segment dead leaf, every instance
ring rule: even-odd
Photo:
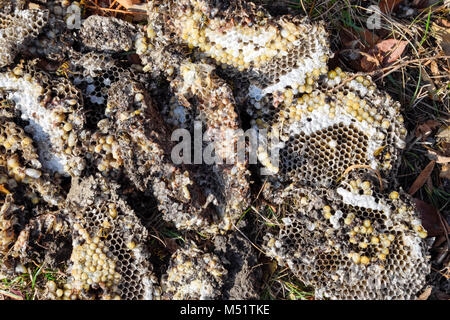
[[[360,37],[360,39],[364,42],[365,46],[366,44],[370,47],[368,48],[372,48],[379,42],[380,38],[374,33],[368,30],[363,28],[363,29],[357,31]]]
[[[440,19],[439,22],[442,26],[449,28],[450,28],[450,21],[446,19]]]
[[[436,23],[433,22],[431,26],[431,35],[436,39],[437,45],[441,47],[444,52],[445,56],[450,56],[450,28],[441,26]],[[447,58],[447,61],[449,61],[449,58]]]
[[[439,177],[445,179],[449,179],[450,181],[450,165],[449,163],[445,163],[441,168],[440,172]]]
[[[417,299],[418,300],[427,300],[431,294],[432,290],[432,286],[428,286],[420,295]]]
[[[428,158],[432,160],[434,160],[439,164],[445,164],[450,162],[450,157],[444,156],[433,150],[428,150]]]
[[[431,60],[430,67],[431,71],[433,75],[438,76],[440,75],[439,69],[436,61],[435,60]]]
[[[417,126],[415,130],[415,134],[417,138],[422,137],[422,141],[426,139],[432,132],[432,131],[441,126],[441,123],[435,120],[430,119],[423,123]]]
[[[344,27],[340,29],[339,33],[343,48],[340,53],[349,63],[353,69],[357,71],[368,72],[375,70],[380,66],[380,63],[376,56],[378,50],[374,50],[374,46],[379,42],[379,37],[375,34],[366,29],[362,29],[357,31],[353,29]]]
[[[429,162],[429,163],[422,171],[411,186],[408,192],[411,195],[415,194],[425,183],[430,176],[434,168],[436,161],[433,160]]]
[[[128,10],[131,7],[136,4],[138,4],[142,2],[139,0],[117,0],[117,2]]]
[[[381,0],[379,4],[380,9],[383,13],[388,14],[392,13],[399,5],[404,0]]]
[[[359,63],[360,65],[361,71],[368,72],[370,72],[375,70],[379,68],[381,64],[378,58],[373,55],[369,54],[370,53],[361,52],[362,58]]]
[[[440,215],[436,208],[425,202],[419,199],[414,198],[417,209],[419,211],[422,222],[422,226],[426,229],[429,237],[434,237],[444,235],[448,233],[449,227],[444,219],[440,220]]]
[[[382,65],[386,66],[391,64],[399,59],[405,50],[406,46],[407,46],[408,42],[404,40],[389,39],[378,42],[375,46],[383,57]]]

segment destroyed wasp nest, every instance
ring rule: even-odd
[[[261,280],[256,253],[243,233],[232,232],[251,203],[249,160],[237,158],[238,130],[249,123],[258,133],[266,129],[270,132],[257,151],[259,167],[269,171],[262,194],[269,201],[283,205],[285,212],[279,234],[267,233],[264,246],[266,254],[292,270],[296,276],[315,287],[317,297],[383,299],[414,298],[423,285],[429,269],[423,240],[426,235],[409,197],[397,189],[395,175],[406,133],[400,113],[400,105],[375,87],[370,77],[345,73],[339,68],[329,71],[326,63],[331,56],[327,33],[322,25],[292,16],[273,17],[262,8],[241,0],[217,1],[200,0],[152,1],[148,7],[148,25],[144,26],[109,17],[91,16],[81,21],[80,30],[68,29],[69,1],[46,1],[48,10],[25,10],[22,1],[7,5],[0,1],[0,43],[0,95],[2,102],[0,113],[0,257],[14,267],[33,260],[59,267],[61,262],[68,265],[66,280],[48,282],[44,297],[51,299],[257,299]],[[153,271],[155,257],[150,255],[150,232],[159,227],[154,221],[159,215],[170,226],[190,236],[181,248],[174,250],[167,267]],[[202,133],[201,150],[214,146],[213,163],[174,163],[172,151],[177,151],[170,133],[181,128],[193,136],[200,126]],[[280,155],[279,165],[272,160],[269,145],[273,138]],[[378,172],[377,181],[367,172]],[[135,50],[137,56],[125,51]],[[146,202],[150,197],[155,205]]]
[[[80,175],[84,167],[84,160],[81,156],[80,144],[78,134],[85,122],[84,115],[81,111],[81,99],[79,91],[65,78],[52,79],[50,75],[42,71],[38,71],[32,63],[25,65],[19,64],[12,71],[0,73],[0,87],[4,90],[9,92],[6,97],[15,103],[15,108],[20,114],[21,119],[29,122],[25,129],[29,132],[35,142],[38,146],[39,156],[42,166],[50,172],[62,175]]]
[[[167,273],[163,279],[162,284],[165,299],[187,300],[192,299],[208,300],[217,299],[220,295],[220,288],[223,283],[223,278],[226,277],[227,272],[216,255],[202,252],[194,243],[190,243],[186,248],[177,250],[171,258],[170,264]]]
[[[306,19],[300,19],[290,16],[273,18],[261,7],[256,7],[252,2],[234,1],[226,1],[217,5],[210,1],[200,0],[185,0],[181,1],[153,1],[149,10],[151,14],[161,17],[157,22],[163,21],[165,28],[175,33],[182,43],[199,50],[203,55],[212,59],[224,68],[226,73],[233,78],[249,82],[250,86],[247,93],[254,95],[266,95],[282,89],[290,85],[295,81],[297,86],[293,89],[300,87],[304,91],[311,91],[311,84],[327,71],[327,62],[330,54],[328,45],[327,34],[322,25],[309,23]],[[152,19],[147,29],[147,34],[150,39],[158,35],[162,28],[154,24]]]
[[[267,149],[259,147],[258,158],[267,169],[275,174],[269,177],[269,185],[278,190],[284,184],[293,182],[312,187],[331,187],[337,183],[346,170],[354,166],[365,166],[369,169],[379,171],[382,177],[392,182],[391,175],[397,171],[399,154],[405,145],[406,130],[403,125],[403,118],[400,114],[400,104],[396,102],[388,95],[376,89],[370,78],[365,76],[348,74],[338,68],[329,72],[328,76],[319,82],[317,88],[309,93],[299,95],[289,88],[269,97],[264,98],[251,104],[247,111],[252,115],[252,123],[255,130],[268,130],[267,147],[272,142],[274,150],[279,152],[279,167],[272,163]],[[265,192],[275,192],[269,186]]]
[[[13,63],[15,57],[19,50],[28,43],[27,42],[36,37],[42,29],[47,24],[48,18],[48,11],[34,10],[17,10],[11,13],[6,13],[0,12],[0,67],[3,67]]]
[[[137,220],[133,211],[117,193],[119,186],[108,182],[100,176],[94,178],[92,176],[81,181],[74,181],[68,197],[72,200],[67,209],[74,229],[70,271],[72,276],[68,282],[72,290],[78,294],[89,296],[93,290],[102,289],[101,299],[121,298],[126,299],[157,299],[161,293],[157,285],[158,281],[152,272],[152,267],[149,262],[148,249],[146,245],[147,231]]]
[[[248,109],[253,118],[252,123],[257,130],[269,129],[270,134],[265,144],[274,138],[275,150],[279,152],[279,166],[273,164],[266,150],[258,150],[258,157],[265,168],[273,174],[267,177],[263,193],[267,199],[282,205],[286,213],[278,236],[267,235],[266,251],[280,263],[287,266],[304,282],[316,288],[316,296],[337,299],[413,299],[425,284],[425,277],[429,271],[426,246],[422,240],[427,235],[422,227],[414,206],[408,196],[396,191],[382,192],[383,188],[392,189],[396,183],[392,175],[398,167],[400,150],[405,146],[406,131],[399,113],[399,105],[386,94],[377,90],[368,76],[346,74],[338,67],[317,83],[317,87],[309,93],[298,95],[289,88],[251,103]],[[355,177],[354,172],[377,172],[376,187],[372,180]]]
[[[422,239],[428,236],[422,227],[410,197],[401,192],[393,191],[385,195],[377,191],[372,181],[357,178],[345,180],[337,190],[325,189],[297,189],[297,196],[290,196],[283,205],[286,214],[283,220],[283,226],[278,236],[266,235],[266,251],[280,263],[287,266],[308,285],[313,285],[316,289],[316,297],[336,299],[414,299],[425,284],[425,277],[430,271],[426,254],[427,249]]]

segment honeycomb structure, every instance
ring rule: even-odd
[[[202,150],[206,149],[210,150],[210,155],[216,160],[213,164],[207,163],[200,166],[189,166],[194,178],[205,191],[208,198],[213,204],[219,218],[214,218],[214,222],[219,230],[226,231],[230,230],[242,212],[249,205],[248,197],[249,191],[247,163],[245,156],[240,159],[237,155],[241,134],[239,117],[237,113],[235,100],[231,89],[227,83],[217,76],[212,65],[202,62],[191,62],[182,48],[165,33],[164,15],[160,15],[158,10],[150,9],[149,14],[149,24],[145,32],[138,33],[135,46],[144,64],[144,71],[157,75],[163,74],[169,82],[172,94],[167,104],[162,110],[166,122],[175,128],[188,130],[193,137],[200,124],[205,133]],[[181,220],[178,214],[177,226],[192,225],[191,217],[187,216]],[[210,229],[208,233],[217,233],[217,227]]]
[[[54,79],[44,72],[36,70],[32,64],[24,65],[20,64],[11,71],[0,73],[0,87],[9,92],[7,98],[15,103],[15,108],[21,113],[21,119],[30,122],[24,129],[30,134],[37,147],[42,167],[50,172],[65,175],[80,175],[84,167],[84,160],[81,155],[80,142],[78,138],[78,133],[83,127],[85,120],[84,115],[81,111],[82,102],[80,92],[65,78]]]
[[[326,31],[322,25],[309,23],[306,19],[288,16],[273,18],[261,7],[257,7],[253,3],[237,0],[221,2],[205,0],[185,0],[181,1],[154,1],[149,6],[150,23],[146,34],[155,35],[159,30],[153,28],[152,12],[156,12],[164,22],[167,30],[174,33],[190,48],[195,48],[225,68],[227,73],[232,77],[251,82],[246,94],[255,97],[264,96],[281,90],[289,86],[296,90],[311,91],[313,83],[323,74],[327,72],[327,61],[330,56]]]
[[[286,214],[283,220],[283,227],[277,236],[270,235],[266,237],[266,249],[268,254],[277,259],[280,264],[288,266],[302,281],[316,288],[316,297],[336,299],[414,299],[425,284],[425,277],[430,271],[427,254],[427,248],[423,240],[427,235],[422,226],[417,212],[411,198],[402,192],[395,191],[380,193],[377,186],[369,178],[366,180],[353,176],[342,183],[336,190],[319,188],[315,189],[297,189],[297,195],[289,197],[283,205]]]
[[[24,9],[25,4],[25,0],[0,0],[0,11],[4,13],[8,14],[16,10],[20,10]]]
[[[115,52],[128,51],[133,48],[133,41],[136,31],[136,27],[132,24],[116,18],[93,15],[83,21],[80,32],[80,35],[84,45],[89,48],[99,51],[108,51]]]
[[[167,272],[163,277],[161,285],[164,293],[163,299],[186,300],[210,300],[219,298],[221,294],[221,287],[227,274],[227,271],[222,264],[218,256],[211,253],[206,253],[195,245],[192,241],[186,244],[185,248],[181,248],[176,251],[171,258]]]
[[[12,194],[7,194],[4,198],[3,203],[0,209],[0,254],[3,255],[7,254],[17,239],[18,234],[16,232],[14,227],[19,223],[18,218],[20,215],[21,208],[14,204],[14,199]]]
[[[97,295],[104,299],[120,298],[125,299],[158,299],[160,292],[156,278],[152,272],[152,266],[149,261],[149,251],[146,244],[147,230],[142,226],[132,210],[117,193],[118,185],[108,182],[100,176],[90,177],[73,182],[69,195],[70,202],[67,209],[72,221],[73,231],[73,248],[70,267],[71,277],[68,281],[72,290],[80,296],[88,298]]]
[[[211,65],[206,64],[185,62],[180,67],[179,76],[172,81],[171,85],[177,101],[177,112],[172,112],[172,123],[176,121],[182,127],[183,122],[180,116],[195,120],[205,128],[205,135],[203,139],[203,151],[213,146],[215,162],[211,164],[207,163],[192,169],[198,172],[195,179],[208,195],[214,197],[214,204],[221,217],[219,228],[226,230],[230,230],[241,214],[249,206],[248,197],[249,191],[247,161],[245,157],[239,158],[238,149],[241,135],[239,119],[235,107],[235,102],[230,88],[225,82],[216,76]],[[184,121],[185,128],[193,132],[197,123]]]
[[[148,24],[144,26],[109,17],[89,16],[77,31],[68,27],[75,17],[68,10],[80,3],[63,0],[38,1],[42,10],[24,10],[25,1],[0,2],[0,99],[0,243],[1,273],[13,274],[34,261],[58,270],[68,263],[67,279],[47,283],[44,299],[258,299],[262,280],[257,253],[247,238],[252,230],[243,231],[241,218],[251,201],[247,153],[243,159],[235,157],[240,144],[240,110],[258,132],[268,129],[269,135],[258,150],[259,167],[270,170],[262,194],[267,201],[281,204],[284,214],[279,234],[267,233],[264,245],[266,254],[292,270],[297,277],[316,288],[316,297],[336,299],[412,299],[423,286],[429,270],[425,242],[426,235],[410,197],[396,188],[395,175],[406,134],[398,103],[377,89],[369,77],[345,73],[339,68],[328,73],[327,62],[331,55],[324,26],[295,16],[272,17],[262,8],[242,0],[209,0],[151,1],[148,6]],[[201,150],[208,150],[215,163],[174,163],[172,152],[176,144],[170,134],[176,129],[186,129],[193,138],[200,127],[202,133]],[[172,255],[168,268],[155,260],[149,232],[162,224],[183,232],[186,242]],[[274,149],[280,153],[280,164],[274,163],[264,148],[273,137],[279,139]],[[197,244],[190,240],[199,236],[203,239]]]
[[[55,281],[51,280],[46,283],[46,290],[44,294],[45,299],[56,300],[80,300],[81,296],[74,290],[73,289],[71,284],[65,283],[58,283],[58,285]],[[117,300],[119,300],[119,298],[113,297]]]
[[[0,166],[4,168],[7,175],[2,176],[0,184],[10,187],[14,187],[19,183],[26,185],[33,191],[29,195],[35,205],[39,202],[39,198],[36,193],[40,195],[42,199],[52,205],[62,204],[63,200],[62,192],[58,185],[53,183],[52,178],[49,174],[41,171],[42,166],[38,158],[38,155],[33,145],[33,141],[29,136],[25,134],[23,129],[10,119],[0,117],[0,145],[3,151],[0,155]]]
[[[259,285],[261,281],[261,271],[258,266],[257,255],[250,242],[238,232],[218,235],[214,237],[214,248],[200,247],[192,240],[188,241],[172,255],[169,265],[162,278],[163,299],[197,299],[201,300],[218,299],[231,300],[258,299]],[[245,227],[245,223],[241,222],[238,227]]]
[[[107,105],[108,95],[108,91],[112,84],[118,81],[122,78],[128,78],[133,77],[133,71],[122,68],[110,55],[100,53],[90,52],[70,60],[73,71],[73,84],[80,90],[83,97],[84,104],[84,108],[89,114],[87,125],[88,129],[95,129],[99,121],[105,118],[105,112]]]
[[[262,100],[259,109],[251,105],[248,110],[253,118],[252,123],[255,130],[268,130],[267,148],[261,148],[258,153],[258,158],[265,167],[275,174],[268,177],[269,183],[266,193],[274,192],[284,185],[292,183],[312,187],[334,187],[348,168],[361,166],[379,172],[388,184],[394,183],[392,176],[399,166],[399,155],[405,144],[406,131],[400,111],[400,104],[385,93],[378,91],[369,76],[346,74],[339,69],[330,71],[328,76],[321,81],[317,89],[308,94],[295,95],[290,88],[277,95]],[[270,142],[275,146],[274,151],[279,151],[279,165],[274,164],[269,156]]]
[[[72,56],[78,54],[74,48],[77,44],[72,32],[78,29],[77,23],[81,23],[82,11],[78,2],[73,2],[62,0],[48,0],[46,6],[49,12],[48,24],[42,29],[40,34],[27,45],[25,52],[31,56],[45,59],[55,63],[62,63],[73,58]],[[81,17],[77,15],[81,12]]]
[[[12,63],[18,51],[31,40],[36,37],[47,23],[48,19],[48,10],[16,10],[16,11],[9,13],[0,12],[0,67],[6,66]]]
[[[113,84],[109,92],[108,105],[105,112],[108,118],[99,122],[99,129],[106,137],[105,143],[111,142],[111,153],[103,143],[101,152],[102,160],[101,167],[107,160],[109,166],[116,163],[123,166],[125,173],[140,191],[151,190],[158,201],[158,207],[162,212],[165,220],[174,222],[178,228],[192,230],[201,230],[208,233],[217,232],[216,215],[209,205],[212,200],[206,196],[195,181],[191,173],[186,167],[174,165],[169,157],[173,144],[170,140],[169,130],[164,123],[163,119],[159,117],[153,101],[149,95],[140,84],[129,79]],[[115,142],[120,150],[115,154]],[[97,142],[102,143],[102,137]]]

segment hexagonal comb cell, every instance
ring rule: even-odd
[[[192,241],[183,249],[178,249],[171,258],[170,264],[166,274],[163,276],[162,287],[164,294],[163,298],[180,300],[193,299],[205,300],[216,299],[221,295],[221,287],[227,274],[227,270],[223,266],[219,258],[213,254],[204,252],[195,245]]]
[[[81,156],[80,142],[78,134],[83,127],[85,120],[84,115],[81,111],[81,96],[78,90],[66,79],[54,79],[48,74],[42,71],[38,71],[33,64],[33,62],[25,65],[20,64],[11,71],[0,74],[0,84],[4,90],[8,90],[7,98],[15,103],[15,108],[20,114],[20,118],[28,122],[26,129],[37,145],[37,149],[42,166],[51,173],[57,173],[63,175],[80,175],[84,167],[84,160]]]
[[[182,43],[186,44],[191,48],[196,48],[205,56],[211,58],[218,64],[223,66],[228,75],[251,83],[249,94],[254,95],[267,95],[289,86],[305,86],[309,89],[318,77],[327,71],[326,63],[330,54],[327,39],[327,33],[322,25],[310,23],[305,19],[289,16],[273,18],[261,7],[255,6],[253,3],[239,0],[235,1],[218,2],[206,0],[200,1],[187,0],[183,1],[154,1],[149,8],[150,17],[147,32],[148,36],[152,38],[163,30],[174,32],[180,38]],[[160,24],[166,25],[161,29]]]
[[[328,189],[319,190],[299,189],[296,197],[290,197],[283,206],[285,214],[283,227],[277,236],[270,235],[266,237],[266,251],[280,263],[287,266],[302,280],[315,287],[317,297],[336,299],[414,299],[425,284],[425,278],[429,271],[427,248],[422,239],[427,236],[420,223],[416,209],[408,195],[393,190],[388,196],[377,191],[370,180],[362,180],[358,178],[345,180],[336,191]]]
[[[158,297],[160,293],[156,278],[152,272],[152,267],[149,261],[149,251],[146,245],[147,231],[141,224],[134,213],[116,192],[119,186],[108,182],[100,176],[92,177],[79,181],[74,181],[69,195],[70,203],[66,211],[71,218],[74,230],[70,272],[72,276],[68,281],[73,291],[82,296],[87,298],[98,295],[104,299],[114,298],[118,296],[122,299],[153,299]]]
[[[48,10],[18,10],[11,13],[6,13],[0,12],[0,67],[3,67],[12,63],[18,51],[24,45],[33,38],[37,37],[39,33],[46,24],[48,20]]]
[[[273,171],[277,174],[268,177],[269,182],[268,195],[271,191],[270,185],[278,185],[288,182],[311,187],[330,187],[334,188],[347,170],[363,167],[369,170],[376,171],[391,184],[395,183],[392,177],[399,165],[399,154],[405,143],[406,130],[403,125],[403,118],[400,114],[400,104],[385,93],[378,91],[369,77],[347,74],[338,69],[319,82],[318,88],[308,94],[296,95],[289,89],[263,99],[256,105],[249,105],[248,112],[252,115],[254,128],[260,131],[264,129],[274,136],[278,136],[279,164]],[[264,166],[270,168],[274,167],[267,152],[271,147],[269,139],[258,156]]]

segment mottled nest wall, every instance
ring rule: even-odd
[[[13,30],[19,35],[0,37],[0,93],[2,100],[0,119],[0,195],[2,202],[0,214],[0,256],[3,261],[1,272],[12,274],[16,266],[34,261],[58,268],[66,264],[67,280],[49,285],[41,297],[55,299],[254,299],[260,296],[262,275],[256,250],[240,230],[247,230],[241,220],[253,197],[247,159],[238,159],[234,151],[240,137],[227,131],[251,127],[257,132],[270,128],[270,134],[257,149],[256,183],[263,181],[262,196],[269,202],[282,204],[285,212],[280,230],[266,235],[263,246],[264,254],[286,266],[301,280],[316,288],[316,297],[343,299],[413,299],[422,288],[429,270],[425,233],[411,199],[397,187],[395,175],[406,134],[398,103],[377,89],[369,77],[328,70],[327,62],[331,55],[325,28],[300,17],[285,16],[273,17],[262,8],[241,0],[220,2],[203,0],[153,1],[148,8],[148,26],[139,26],[114,18],[91,16],[82,21],[80,30],[68,29],[64,19],[68,7],[58,0],[46,2],[49,10],[22,10],[22,5],[0,5],[0,35]],[[210,164],[174,164],[170,156],[175,144],[170,135],[175,128],[193,131],[199,122],[204,130],[225,137],[215,144],[215,155],[235,161]],[[151,233],[163,225],[174,227],[188,237],[162,262],[153,254]],[[274,137],[278,139],[275,149],[280,152],[280,164],[275,163],[265,148]],[[135,50],[139,63],[131,63],[122,52]],[[215,141],[211,137],[203,140],[203,148]]]

